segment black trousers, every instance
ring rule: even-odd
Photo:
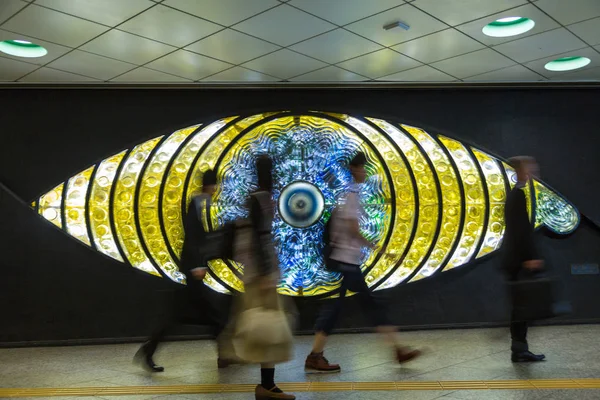
[[[375,296],[373,292],[369,290],[359,265],[355,265],[338,262],[330,260],[334,269],[342,274],[342,280],[339,297],[333,300],[328,301],[321,310],[316,322],[315,330],[330,335],[335,326],[343,307],[344,300],[348,290],[358,293],[360,297],[360,304],[362,309],[370,318],[372,323],[376,326],[383,326],[390,325],[388,317],[388,302],[380,298]]]
[[[528,327],[528,321],[516,320],[514,310],[511,316],[510,330],[512,342],[511,345],[511,351],[518,353],[528,351],[527,335]]]
[[[207,295],[208,288],[200,284],[193,284],[188,287],[169,292],[167,300],[170,304],[160,318],[151,336],[148,341],[144,346],[146,355],[152,357],[159,345],[169,333],[173,332],[174,328],[181,325],[187,325],[208,326],[213,327],[215,336],[218,336],[225,328],[229,314],[230,303],[229,301],[221,307],[210,301]]]

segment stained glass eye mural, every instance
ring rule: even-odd
[[[362,267],[368,285],[374,290],[384,289],[430,277],[437,273],[466,265],[499,249],[504,233],[504,203],[507,193],[516,183],[515,171],[503,161],[479,149],[447,136],[431,134],[419,128],[378,119],[320,112],[300,113],[275,112],[248,116],[236,116],[179,130],[167,136],[150,139],[87,168],[40,197],[34,205],[40,215],[76,239],[109,257],[151,274],[185,284],[185,278],[177,269],[184,239],[182,216],[193,195],[201,190],[201,173],[209,168],[217,171],[219,182],[210,216],[214,227],[247,215],[245,199],[256,187],[255,159],[267,153],[274,161],[274,200],[277,205],[273,228],[281,271],[280,292],[287,295],[325,297],[333,295],[339,286],[339,276],[324,269],[321,252],[323,228],[333,208],[352,182],[346,165],[358,150],[367,156],[367,179],[360,192],[366,215],[359,221],[362,233],[377,244],[373,251],[365,249]],[[544,226],[558,234],[569,234],[577,228],[580,218],[576,208],[542,182],[535,180],[525,189],[530,216],[538,228]],[[231,260],[211,261],[205,284],[221,293],[242,292],[243,265]],[[383,256],[378,250],[384,246],[388,249]]]

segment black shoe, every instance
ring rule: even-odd
[[[137,352],[134,357],[134,361],[143,365],[144,368],[150,372],[163,372],[164,368],[155,364],[153,360],[152,355],[147,354],[146,349],[146,345],[142,345],[142,346]]]
[[[537,355],[528,351],[524,351],[526,352],[513,352],[511,357],[511,361],[515,363],[528,362],[539,362],[544,360],[545,359],[545,355],[541,354]]]

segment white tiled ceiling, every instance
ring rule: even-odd
[[[472,81],[531,81],[555,79],[600,80],[600,0],[259,0],[0,0],[0,40],[27,40],[44,46],[49,54],[39,58],[22,58],[0,53],[0,80],[22,82],[79,82],[83,81],[148,82],[262,82],[287,80],[301,82],[348,81],[409,81],[413,82]],[[482,34],[482,27],[496,19],[513,16],[527,17],[535,20],[535,28],[521,35],[503,38],[492,38]],[[556,73],[543,69],[547,62],[560,57],[577,55],[592,59],[589,66],[573,72]],[[382,26],[399,21],[411,27],[384,30]]]

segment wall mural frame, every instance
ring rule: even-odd
[[[249,190],[252,186],[251,158],[266,148],[282,160],[283,169],[297,175],[306,172],[285,157],[285,149],[297,150],[296,139],[309,140],[311,146],[323,136],[337,158],[330,162],[313,149],[305,164],[327,165],[329,177],[318,176],[314,180],[326,199],[325,206],[330,208],[336,193],[342,192],[348,180],[340,167],[357,148],[367,153],[369,174],[373,179],[367,189],[373,212],[380,220],[377,226],[360,226],[381,245],[386,245],[396,251],[392,257],[365,253],[363,271],[371,290],[381,290],[435,276],[441,272],[468,265],[493,255],[500,246],[504,230],[502,210],[504,197],[515,183],[514,172],[503,159],[468,142],[405,124],[394,118],[381,119],[362,116],[305,110],[255,113],[219,118],[178,130],[169,135],[155,137],[99,161],[39,197],[32,205],[38,214],[66,233],[99,253],[155,276],[185,283],[177,268],[182,241],[181,218],[193,193],[200,188],[199,170],[214,168],[224,183],[217,193],[217,206],[210,216],[214,225],[241,216],[241,205],[218,201],[239,197],[239,189]],[[544,226],[558,235],[568,235],[577,229],[582,218],[574,205],[542,181],[534,180],[525,188],[530,216],[535,219],[536,230]],[[295,258],[291,251],[283,255],[280,250],[280,259],[286,267],[279,292],[287,295],[326,298],[335,296],[339,289],[339,277]],[[219,293],[243,292],[243,266],[230,260],[211,261],[205,284]],[[329,214],[325,208],[310,237],[281,226],[275,230],[303,245],[318,239],[318,233]],[[314,262],[315,252],[304,256]]]

